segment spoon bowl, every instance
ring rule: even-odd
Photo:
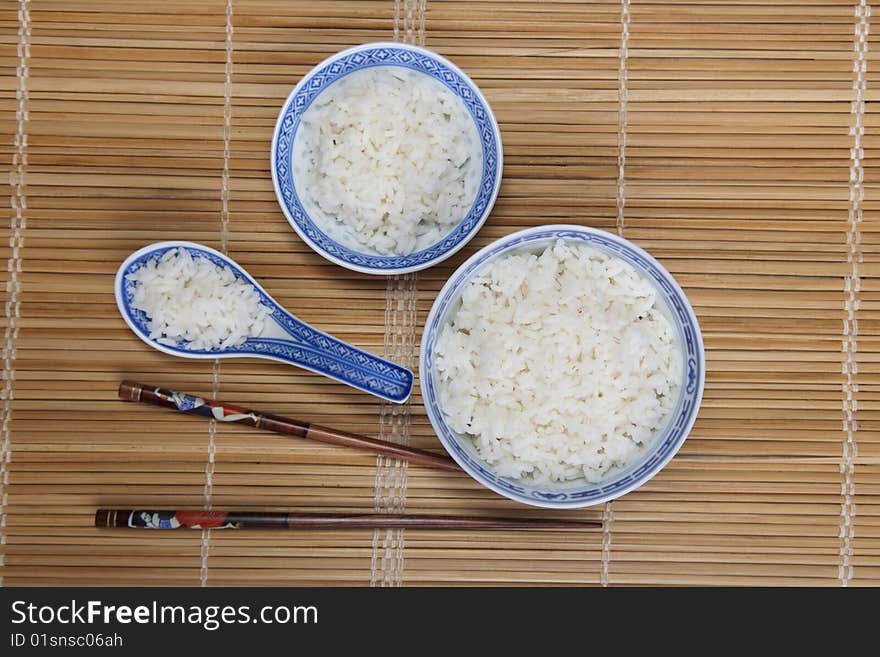
[[[132,253],[120,266],[116,274],[114,290],[118,308],[125,322],[140,339],[155,349],[174,356],[197,359],[256,357],[292,364],[330,378],[394,403],[403,403],[409,398],[413,385],[413,374],[410,370],[348,344],[301,321],[275,301],[240,265],[220,252],[200,244],[183,241],[166,241],[148,245]],[[216,265],[229,268],[237,278],[254,287],[259,294],[260,303],[272,310],[259,335],[245,339],[241,344],[214,350],[189,349],[186,340],[168,345],[150,337],[149,319],[145,312],[131,306],[136,283],[126,277],[142,268],[148,262],[161,256],[171,249],[184,249],[194,257],[205,258]]]

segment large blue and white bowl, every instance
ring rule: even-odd
[[[364,273],[386,275],[407,273],[427,268],[451,256],[466,244],[482,226],[493,206],[501,183],[503,154],[499,127],[488,102],[473,81],[453,63],[439,55],[423,48],[399,43],[370,43],[341,51],[320,63],[303,77],[285,101],[277,120],[271,146],[271,173],[277,198],[287,220],[303,240],[325,258],[344,267]],[[439,241],[429,247],[405,256],[383,256],[360,252],[341,244],[322,231],[305,210],[293,176],[294,143],[302,116],[318,96],[334,83],[352,72],[376,66],[399,66],[426,74],[442,83],[462,100],[476,125],[482,148],[483,169],[476,197],[469,211],[451,231]]]
[[[428,316],[422,339],[420,355],[421,391],[429,419],[446,450],[474,479],[495,492],[521,503],[548,508],[572,508],[596,505],[621,496],[645,483],[661,470],[682,446],[696,419],[703,392],[705,376],[705,358],[701,333],[695,314],[683,291],[669,272],[644,250],[624,239],[600,230],[572,225],[551,225],[522,230],[491,243],[469,258],[452,276],[438,295]],[[681,345],[683,378],[678,399],[667,425],[659,430],[652,444],[634,464],[610,474],[607,479],[597,484],[588,483],[585,479],[552,486],[505,478],[494,473],[491,466],[478,456],[471,440],[451,430],[444,419],[438,400],[438,381],[434,364],[436,344],[440,330],[452,317],[460,305],[460,294],[465,284],[488,263],[511,252],[539,251],[559,239],[585,244],[623,259],[648,278],[657,289],[658,308],[670,321]]]

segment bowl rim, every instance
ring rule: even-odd
[[[529,228],[514,232],[491,242],[474,253],[451,274],[435,299],[424,324],[419,353],[419,370],[420,390],[428,418],[437,436],[447,453],[477,482],[504,497],[531,506],[556,509],[571,508],[584,508],[605,503],[618,498],[642,486],[660,472],[678,452],[689,435],[698,416],[705,387],[705,351],[702,333],[696,314],[686,294],[670,272],[645,250],[625,238],[603,230],[585,226],[566,224],[549,224]],[[673,289],[695,330],[694,340],[698,373],[692,411],[675,442],[670,447],[667,453],[649,469],[622,487],[586,501],[577,499],[554,500],[534,498],[524,494],[518,495],[503,489],[477,472],[447,444],[447,438],[437,425],[443,425],[451,434],[455,434],[436,413],[428,401],[433,397],[430,392],[428,380],[431,376],[426,367],[429,329],[440,311],[440,304],[462,280],[467,269],[484,258],[489,251],[504,247],[491,257],[494,259],[517,248],[521,239],[536,234],[550,233],[547,238],[552,238],[552,233],[573,232],[602,237],[630,249],[654,266]],[[604,487],[613,482],[613,478],[599,484],[595,488]],[[468,278],[479,270],[475,269]]]
[[[483,226],[493,208],[498,196],[503,176],[503,149],[500,128],[490,104],[478,86],[462,69],[440,54],[422,47],[398,42],[378,41],[361,44],[344,49],[324,59],[309,70],[292,89],[283,103],[276,119],[271,140],[270,157],[270,171],[276,199],[287,221],[298,235],[310,248],[330,262],[357,272],[375,275],[398,275],[422,270],[435,265],[452,256],[467,244]],[[496,152],[495,180],[481,215],[468,232],[449,248],[440,252],[434,257],[414,265],[395,267],[372,267],[351,262],[328,252],[311,238],[292,216],[280,187],[276,159],[280,133],[291,104],[303,88],[308,85],[315,75],[334,62],[359,52],[376,50],[391,49],[409,51],[429,58],[449,69],[467,83],[479,103],[485,111],[486,121],[490,127]],[[378,256],[357,251],[341,244],[346,249],[366,256],[392,259],[412,256]],[[470,213],[470,211],[453,227],[452,233]],[[448,233],[436,243],[426,248],[432,248],[448,237]]]

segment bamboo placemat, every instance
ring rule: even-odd
[[[875,177],[877,52],[868,2],[708,2],[620,0],[614,2],[202,0],[126,3],[67,0],[4,1],[0,6],[0,156],[10,172],[2,221],[4,318],[0,490],[3,585],[312,585],[483,584],[875,585],[880,583],[880,452],[875,423],[880,415],[880,237]],[[699,316],[707,346],[708,378],[700,419],[680,454],[647,486],[603,507],[563,515],[604,520],[602,532],[492,533],[392,531],[127,534],[90,528],[96,506],[202,507],[353,512],[396,511],[544,516],[484,490],[464,477],[118,402],[115,388],[123,377],[208,395],[348,430],[439,450],[418,394],[403,408],[382,405],[366,395],[300,370],[262,362],[201,363],[166,357],[138,342],[118,316],[112,295],[112,276],[123,257],[146,242],[184,238],[226,250],[301,318],[367,349],[414,367],[423,320],[444,279],[475,249],[518,228],[554,222],[580,223],[618,232],[652,251],[683,284]],[[443,265],[400,279],[368,278],[329,264],[298,240],[277,208],[268,171],[269,139],[280,104],[300,76],[327,55],[354,44],[393,38],[426,45],[457,62],[484,90],[500,120],[505,150],[504,184],[494,212],[468,248]]]

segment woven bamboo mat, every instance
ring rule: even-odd
[[[0,158],[10,173],[0,239],[5,287],[0,475],[0,538],[3,585],[311,585],[483,584],[880,585],[880,235],[876,197],[877,49],[867,2],[709,2],[618,0],[612,2],[193,0],[127,3],[66,0],[0,2]],[[418,394],[401,409],[303,371],[263,362],[194,363],[152,352],[129,332],[115,310],[111,280],[120,260],[145,243],[177,237],[224,248],[301,318],[358,345],[414,367],[423,319],[445,278],[475,249],[520,227],[567,221],[619,232],[652,251],[686,288],[702,324],[708,355],[707,389],[699,421],[680,454],[648,485],[604,507],[564,515],[604,520],[602,532],[528,534],[512,532],[115,533],[90,528],[96,506],[202,507],[361,512],[378,510],[531,516],[542,514],[485,491],[468,478],[118,402],[115,389],[122,377],[176,388],[439,451]],[[327,55],[354,44],[393,38],[426,45],[457,62],[483,88],[499,119],[505,147],[505,180],[495,210],[476,240],[446,264],[399,280],[367,277],[331,265],[303,245],[285,222],[273,195],[268,166],[270,132],[282,100],[302,74]]]

